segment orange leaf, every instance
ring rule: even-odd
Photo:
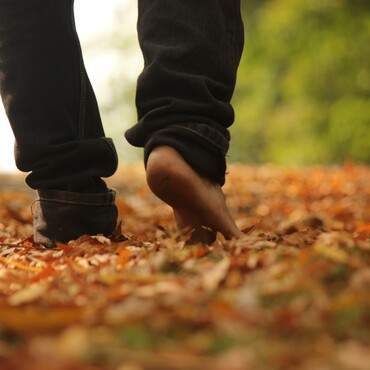
[[[127,249],[120,247],[117,249],[118,253],[117,265],[122,268],[124,268],[127,264],[129,262],[131,253]]]
[[[0,261],[6,264],[7,265],[11,265],[19,269],[26,271],[37,272],[41,272],[42,270],[42,269],[34,267],[18,262],[14,261],[10,261],[6,258],[2,256],[0,256]]]
[[[245,234],[248,235],[250,234],[260,226],[262,222],[262,217],[259,222],[256,224],[249,226],[244,227],[241,231]]]
[[[361,233],[362,232],[366,231],[369,232],[370,232],[370,224],[364,224],[366,225],[361,225],[356,227],[356,231]]]
[[[357,240],[361,240],[364,241],[370,238],[370,231],[361,231],[356,237]]]
[[[117,242],[122,242],[128,240],[128,239],[124,234],[123,236],[122,229],[122,221],[120,221],[117,226],[110,238],[111,238],[112,241]]]
[[[66,253],[66,255],[70,253],[74,248],[73,246],[62,243],[57,241],[56,244],[57,248],[61,249],[61,251],[62,249],[65,255]]]
[[[195,258],[199,258],[204,256],[208,254],[209,253],[209,249],[207,248],[200,248],[196,249],[193,253],[193,255]]]
[[[23,242],[19,243],[21,244],[25,247],[31,247],[35,245],[35,244],[34,240],[33,235],[32,235],[27,238],[21,241]]]
[[[50,276],[56,273],[56,271],[52,266],[52,264],[48,263],[41,271],[41,272],[34,276],[31,280],[34,281],[40,281],[38,280],[46,279]]]

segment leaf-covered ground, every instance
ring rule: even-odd
[[[370,370],[370,168],[348,164],[342,168],[315,167],[303,169],[288,169],[265,166],[259,167],[231,166],[225,190],[230,208],[239,225],[247,233],[243,239],[228,241],[219,236],[213,245],[186,245],[187,236],[181,236],[175,230],[169,208],[161,203],[147,190],[141,166],[132,166],[117,174],[110,184],[119,191],[118,203],[123,224],[111,239],[86,236],[54,250],[47,250],[32,243],[31,206],[34,194],[3,180],[0,201],[0,368],[30,370],[225,370]]]

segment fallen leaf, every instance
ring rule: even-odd
[[[12,306],[17,306],[34,301],[41,297],[47,290],[48,286],[48,284],[44,282],[38,282],[32,284],[21,290],[15,293],[8,298],[8,303]]]

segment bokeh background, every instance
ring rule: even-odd
[[[243,4],[246,32],[246,47],[239,73],[238,85],[234,100],[237,116],[237,124],[233,129],[234,142],[230,153],[232,159],[255,163],[268,162],[283,164],[341,163],[347,159],[370,163],[370,108],[369,103],[370,79],[370,2],[362,0],[244,0]]]
[[[232,141],[228,160],[254,164],[269,163],[289,165],[340,164],[347,160],[353,160],[359,163],[370,163],[370,3],[366,0],[242,0],[246,42],[244,53],[239,70],[237,87],[233,101],[236,113],[236,123],[231,127]],[[142,60],[137,43],[135,26],[137,2],[132,0],[110,0],[108,5],[97,0],[76,0],[76,16],[88,71],[97,94],[107,135],[112,136],[117,146],[122,163],[141,159],[141,152],[125,143],[122,133],[136,121],[134,101],[136,79],[142,67]],[[2,133],[5,124],[2,118],[1,125]]]

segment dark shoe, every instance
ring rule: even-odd
[[[115,191],[110,189],[107,193],[78,193],[54,190],[42,190],[38,191],[40,199],[36,203],[34,210],[34,220],[33,224],[34,234],[34,241],[43,245],[47,248],[52,248],[56,247],[56,241],[66,243],[71,240],[86,234],[91,235],[101,234],[108,236],[112,234],[115,229],[117,222],[118,212],[115,202]]]

